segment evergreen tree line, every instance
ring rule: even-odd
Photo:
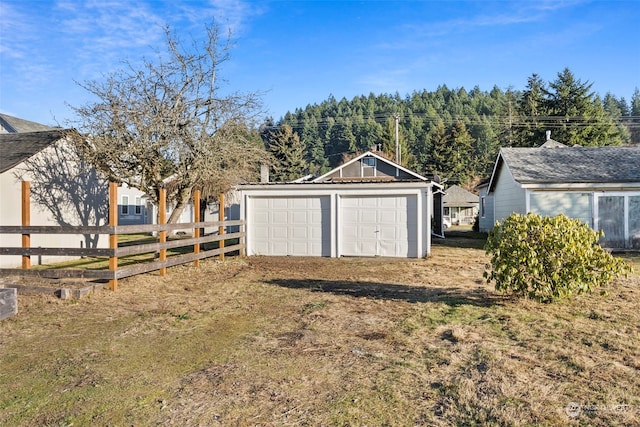
[[[396,151],[396,122],[401,164],[426,176],[437,175],[449,181],[467,185],[489,175],[500,147],[536,147],[545,142],[545,131],[551,130],[553,139],[567,145],[598,146],[640,144],[640,91],[636,88],[630,103],[609,93],[602,98],[591,91],[592,83],[578,80],[569,69],[564,69],[553,82],[545,83],[536,73],[529,77],[525,91],[495,88],[490,91],[482,91],[476,86],[470,91],[439,86],[435,91],[417,91],[404,97],[387,94],[362,96],[338,101],[332,95],[325,101],[289,112],[277,123],[267,119],[261,130],[262,139],[272,156],[271,174],[274,180],[289,181],[308,174],[320,175],[356,154],[375,148],[394,159]]]

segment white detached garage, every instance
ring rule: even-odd
[[[323,256],[330,257],[353,256],[407,257],[416,258],[430,255],[433,188],[440,186],[404,169],[394,176],[375,175],[376,171],[366,170],[366,176],[324,176],[311,182],[255,184],[243,185],[238,188],[241,198],[241,217],[246,224],[247,255],[299,256]],[[365,159],[368,168],[373,163],[386,163],[378,165],[381,171],[390,165],[402,168],[383,158],[372,153],[366,153],[335,170],[350,166],[353,174],[357,174],[358,167],[353,163]]]

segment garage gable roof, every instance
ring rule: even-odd
[[[509,170],[515,181],[521,184],[610,183],[640,183],[640,147],[584,147],[576,146],[563,148],[502,148],[499,152],[489,185],[489,191],[493,191],[501,169],[506,166]]]
[[[428,181],[428,179],[394,162],[371,151],[368,151],[335,168],[319,177],[315,178],[312,182],[325,182],[331,180],[333,175],[366,157],[376,158],[376,162],[382,162],[402,172],[407,175],[412,179],[424,181]],[[367,180],[375,181],[374,177],[367,177]],[[353,179],[357,177],[346,177]]]

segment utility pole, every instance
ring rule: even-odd
[[[396,114],[394,117],[395,121],[395,155],[396,163],[401,164],[401,152],[399,144],[399,115]]]

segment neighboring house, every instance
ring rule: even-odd
[[[68,150],[64,136],[65,130],[51,127],[0,113],[0,225],[21,225],[21,178],[32,181],[31,225],[87,225],[106,224],[108,220],[108,187],[98,176],[94,168],[80,172],[72,150]],[[118,225],[154,224],[157,220],[157,208],[142,191],[123,184],[118,187]],[[75,236],[55,235],[31,235],[32,246],[53,247],[107,247],[108,243],[106,237],[82,235]],[[210,204],[202,207],[202,221],[218,221],[217,204]],[[38,202],[35,192],[38,182],[51,189],[50,201]],[[21,264],[20,256],[0,256],[0,267],[15,267]],[[192,203],[188,203],[177,222],[193,222],[195,217]],[[2,246],[21,246],[20,235],[1,235]],[[63,261],[65,257],[42,257],[32,260],[33,264]],[[38,163],[44,172],[35,177],[28,172],[33,163]],[[167,218],[173,206],[167,205]],[[206,232],[217,232],[217,228],[209,228]],[[91,200],[88,207],[86,200]]]
[[[185,206],[176,223],[189,223],[195,221],[195,211],[193,202],[189,201]],[[147,216],[146,218],[149,224],[156,224],[158,217],[158,206],[150,201],[147,203]],[[174,204],[167,201],[166,210],[166,219],[168,220],[174,208]],[[209,221],[216,220],[219,218],[211,219],[204,219],[203,212],[206,216],[207,209],[203,206],[201,206],[201,221]],[[187,229],[182,230],[175,230],[178,231],[187,231]]]
[[[478,196],[468,191],[457,185],[453,185],[445,190],[445,194],[443,198],[444,219],[453,225],[471,225],[474,221],[477,214],[478,216],[478,204],[479,206]]]
[[[118,193],[117,197],[118,203],[118,225],[134,225],[154,223],[154,206],[149,202],[146,194],[138,189],[130,187],[125,184],[121,184],[118,188]]]
[[[0,115],[3,130],[0,134],[0,225],[21,225],[21,179],[32,181],[32,192],[30,212],[30,224],[39,226],[56,225],[96,225],[85,222],[90,218],[100,218],[99,213],[106,201],[102,195],[90,199],[92,189],[106,193],[106,189],[99,188],[96,174],[77,174],[77,165],[72,162],[61,164],[66,161],[58,158],[65,143],[64,132],[60,129],[52,129],[18,133],[14,133],[15,129],[22,130],[27,122],[22,119],[18,122],[9,116]],[[101,239],[97,236],[83,235],[45,235],[33,234],[31,238],[31,247],[79,248],[88,246],[97,247],[106,247],[109,241],[105,238]],[[50,198],[46,199],[48,187],[38,192],[44,196],[41,202],[33,194],[37,192],[33,182],[42,179],[45,174],[53,190]],[[21,235],[0,235],[2,246],[13,247],[21,247]],[[21,263],[21,256],[0,256],[0,267],[18,267]],[[32,257],[32,264],[36,264],[61,261],[66,257],[42,257]],[[43,171],[42,176],[33,176],[29,162],[37,162],[42,166],[50,165]],[[79,196],[75,200],[62,194],[57,190],[64,187],[73,189],[73,196]],[[85,212],[88,216],[84,218],[78,217]]]
[[[155,223],[157,216],[157,209],[154,205],[150,203],[146,194],[138,189],[129,187],[125,184],[121,184],[118,188],[118,225],[130,225]],[[48,126],[0,113],[0,134],[8,134],[43,132],[58,132],[57,135],[61,137],[62,128],[56,128]],[[185,208],[185,212],[181,217],[179,222],[193,222],[193,217],[192,206]],[[51,145],[50,141],[47,141],[45,134],[39,134],[42,138],[35,144]],[[37,147],[28,144],[22,147],[26,150],[23,154],[27,155]],[[20,147],[14,146],[11,156],[15,156],[20,157]],[[33,138],[29,139],[33,142]],[[34,136],[38,134],[31,134]]]
[[[640,147],[568,147],[549,139],[543,146],[536,148],[504,148],[500,150],[486,191],[481,189],[481,195],[487,203],[493,198],[491,208],[487,207],[486,219],[491,218],[491,222],[503,220],[514,212],[524,214],[530,212],[552,216],[562,213],[572,218],[579,218],[596,230],[602,230],[605,235],[601,242],[604,246],[615,248],[629,248],[640,249]],[[482,229],[489,230],[493,228],[493,223],[489,228],[481,216]]]
[[[337,257],[346,256],[423,257],[430,254],[434,193],[441,190],[441,186],[373,152],[367,152],[349,161],[318,178],[287,183],[269,183],[238,185],[240,200],[240,217],[246,221],[246,242],[248,255],[313,256]]]
[[[124,186],[119,189],[119,218],[124,222],[120,222],[121,225],[128,224],[156,224],[158,220],[158,206],[144,193],[137,189]],[[218,204],[202,199],[200,203],[200,221],[205,222],[219,221],[218,208]],[[195,207],[192,199],[186,203],[176,223],[188,223],[195,222]],[[225,203],[228,207],[231,201],[235,210],[231,215],[235,218],[239,218],[239,204],[231,198]],[[175,203],[167,200],[165,216],[167,221],[175,208]],[[171,234],[176,233],[189,233],[194,230],[186,227],[185,229],[172,230]],[[218,232],[218,227],[209,227],[205,228],[205,233]],[[173,178],[171,176],[162,180],[166,186]],[[229,218],[229,211],[234,209],[227,207],[225,210],[225,217]],[[129,207],[125,209],[126,203],[129,203]],[[232,230],[236,231],[238,227],[234,227]]]

